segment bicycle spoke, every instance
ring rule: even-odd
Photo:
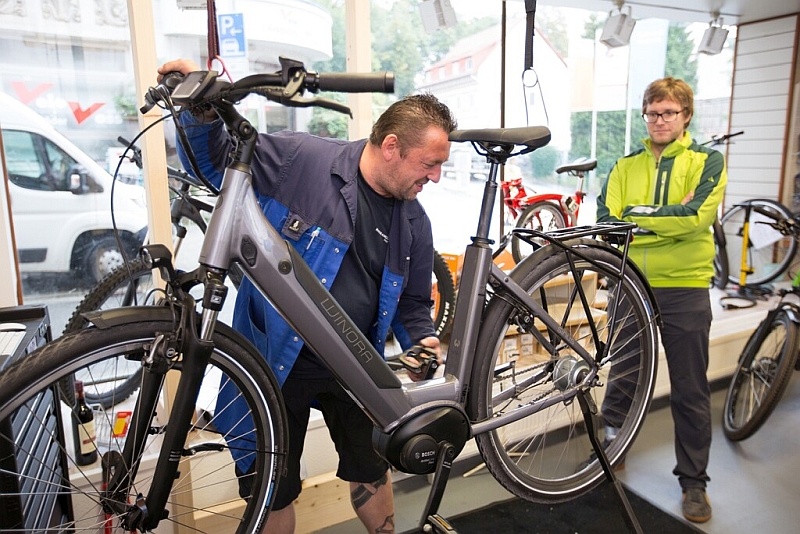
[[[500,295],[493,299],[484,327],[493,329],[493,339],[485,336],[479,350],[496,354],[491,367],[485,368],[491,382],[484,380],[476,386],[473,399],[486,405],[485,417],[495,420],[508,416],[513,422],[475,438],[490,470],[506,488],[522,498],[543,501],[561,501],[585,492],[602,480],[603,474],[593,454],[581,408],[574,396],[587,386],[591,401],[603,410],[594,425],[601,441],[606,437],[605,426],[613,422],[619,429],[613,442],[607,445],[607,454],[613,462],[620,459],[633,441],[643,420],[652,393],[656,360],[656,323],[641,299],[646,299],[643,282],[624,278],[616,281],[623,289],[608,300],[598,281],[615,271],[617,259],[590,248],[587,253],[573,257],[574,269],[564,259],[566,254],[543,250],[536,253],[542,258],[531,258],[532,271],[525,280],[527,291],[548,310],[550,316],[584,348],[598,365],[596,379],[587,384],[581,383],[593,367],[553,332],[548,331],[541,322],[528,320],[525,313],[516,312],[514,303]],[[551,352],[536,342],[537,336],[523,325],[539,329],[544,338],[550,340]],[[611,388],[615,391],[614,402],[603,402]],[[522,343],[523,335],[533,339],[531,348]],[[516,354],[508,340],[517,338]],[[515,415],[520,409],[526,411],[522,418]],[[496,375],[495,367],[504,371]]]
[[[65,440],[60,428],[70,437],[72,432],[71,409],[62,403],[57,413],[65,415],[62,425],[54,425],[51,411],[39,411],[39,397],[49,391],[50,398],[58,395],[53,384],[76,370],[96,379],[90,387],[100,389],[110,382],[102,373],[116,374],[118,362],[133,354],[136,362],[159,335],[173,327],[172,321],[124,325],[106,330],[86,329],[47,344],[25,363],[15,388],[9,388],[9,375],[0,374],[0,420],[7,418],[14,406],[14,416],[35,420],[33,427],[43,427],[57,447],[57,455],[37,456],[35,449],[27,450],[27,441],[15,443],[0,435],[0,446],[14,448],[16,457],[30,457],[28,476],[19,478],[22,488],[37,488],[18,495],[24,500],[42,495],[59,502],[64,519],[53,519],[53,531],[96,532],[107,528],[116,533],[129,529],[139,511],[150,510],[150,487],[171,488],[166,504],[167,515],[152,532],[179,528],[200,532],[250,532],[262,519],[274,489],[275,469],[281,467],[284,451],[279,391],[255,355],[218,331],[214,337],[215,348],[204,377],[197,409],[214,415],[191,426],[179,455],[178,476],[164,481],[156,470],[158,455],[176,453],[162,450],[164,431],[171,423],[172,413],[164,395],[154,414],[142,414],[138,397],[150,386],[138,388],[134,397],[112,407],[93,406],[98,439],[95,444],[100,460],[88,465],[77,465],[71,439]],[[252,466],[265,483],[242,489],[237,483],[247,467],[237,472],[234,456]],[[226,426],[225,416],[229,407],[238,402],[246,407],[227,432],[218,430]],[[166,381],[148,371],[143,376],[163,385],[182,374],[182,361],[175,362]],[[141,442],[141,455],[124,460],[126,442]],[[123,431],[119,416],[130,411],[128,431]],[[112,486],[105,490],[104,469],[109,473]],[[217,403],[223,389],[234,394]],[[18,477],[0,464],[3,476]],[[249,431],[236,431],[243,425],[250,425]],[[144,417],[143,425],[137,425],[136,417]],[[114,361],[113,365],[103,367],[103,361]],[[250,500],[239,497],[243,490]]]

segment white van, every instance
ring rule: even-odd
[[[113,230],[111,209],[112,177],[99,165],[51,126],[45,119],[11,96],[0,93],[0,118],[17,248],[21,272],[74,272],[95,281],[122,262]],[[114,219],[127,254],[132,258],[145,236],[147,219],[144,187],[117,182],[114,186]]]

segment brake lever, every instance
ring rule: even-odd
[[[251,91],[265,97],[269,100],[276,102],[288,107],[320,107],[346,114],[352,118],[353,117],[351,109],[345,104],[329,99],[317,97],[307,98],[300,96],[299,93],[295,93],[288,97],[283,88],[261,87],[251,89]]]
[[[417,375],[422,375],[422,379],[427,380],[433,377],[439,366],[435,352],[427,348],[420,345],[415,345],[398,357],[399,360],[408,371]]]
[[[128,157],[139,169],[143,169],[142,154],[141,149],[130,141],[125,138],[121,136],[118,136],[117,141],[130,150],[132,155]]]

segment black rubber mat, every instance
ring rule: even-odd
[[[448,519],[459,534],[481,533],[526,534],[621,534],[637,531],[629,527],[621,500],[610,484],[604,484],[588,494],[568,502],[557,504],[539,504],[517,499],[496,504],[462,515]],[[662,510],[631,491],[626,489],[627,498],[643,534],[698,534],[703,532],[690,523]]]

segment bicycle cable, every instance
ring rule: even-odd
[[[126,157],[132,158],[132,156],[127,156],[128,153],[135,154],[134,148],[138,140],[153,127],[166,119],[169,116],[163,116],[141,130],[128,144],[120,157],[112,177],[112,181],[110,197],[110,206],[111,222],[115,240],[130,280],[133,281],[133,273],[130,267],[130,259],[127,254],[123,245],[116,222],[114,203],[117,182],[119,178],[119,173],[123,162]],[[135,290],[133,296],[134,301],[133,306],[138,305]]]
[[[728,310],[745,309],[754,307],[759,300],[765,300],[774,294],[774,288],[770,285],[762,285],[758,286],[747,286],[741,287],[734,293],[729,294],[720,298],[720,304],[724,310]]]

